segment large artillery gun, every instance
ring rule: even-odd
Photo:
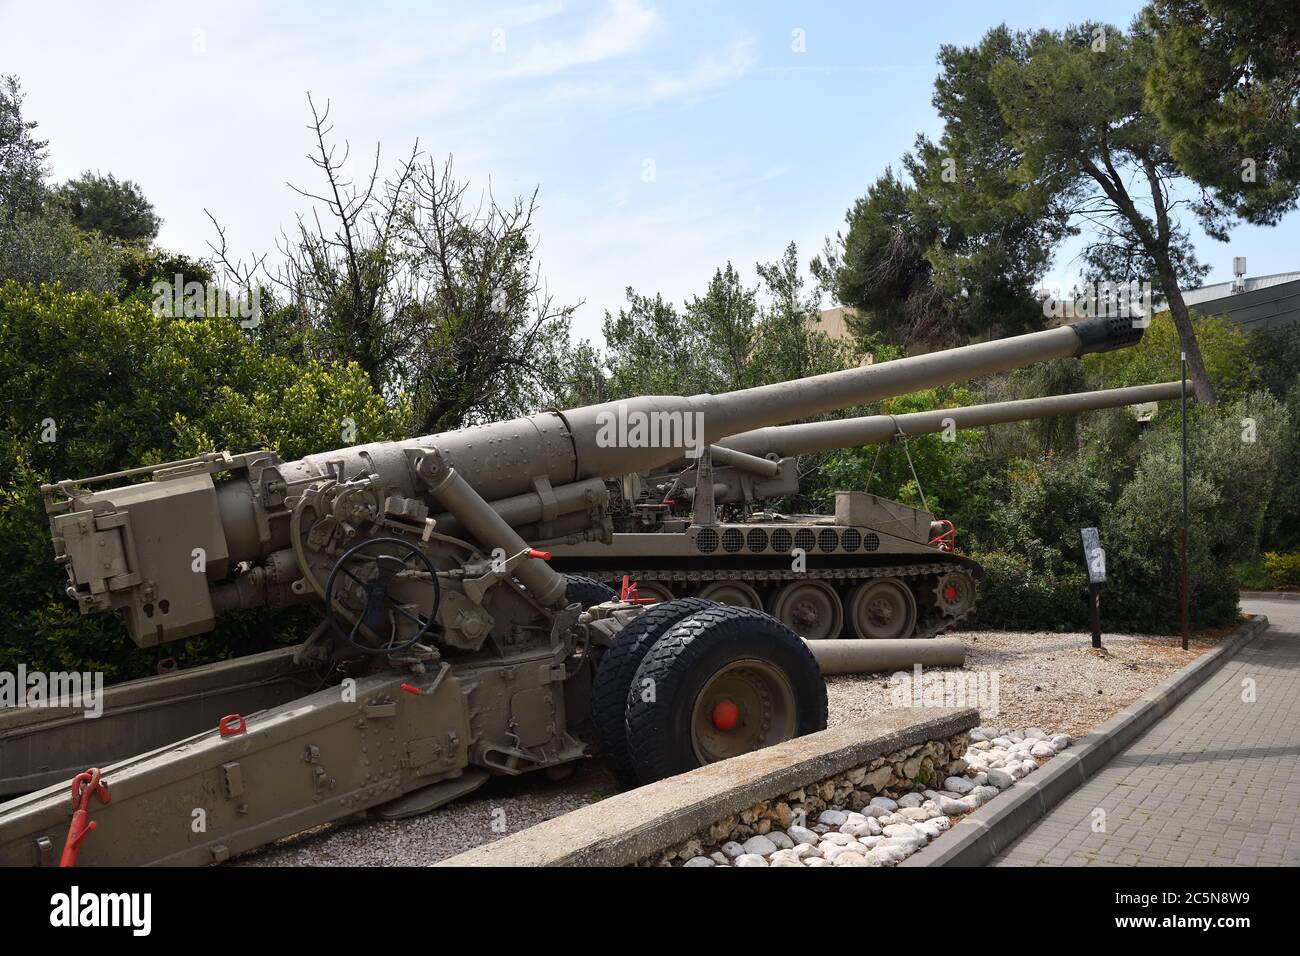
[[[1096,318],[1042,332],[722,395],[650,397],[541,414],[398,442],[372,443],[286,462],[269,452],[210,455],[44,486],[55,554],[68,576],[67,592],[84,613],[119,612],[137,646],[152,647],[210,631],[218,616],[233,609],[303,605],[318,609],[320,623],[302,645],[118,685],[105,692],[101,719],[85,720],[77,705],[0,712],[0,788],[36,791],[0,805],[0,864],[53,865],[59,845],[88,862],[198,864],[220,861],[303,829],[368,811],[395,818],[430,810],[500,774],[562,773],[600,741],[623,775],[645,782],[825,728],[826,689],[807,643],[763,611],[688,598],[648,607],[630,600],[583,600],[535,544],[544,539],[611,539],[608,480],[660,467],[731,436],[920,389],[1058,358],[1130,346],[1142,337],[1127,319]],[[80,780],[83,810],[94,792],[107,801],[89,808],[101,827],[86,841],[85,813],[71,814],[65,782],[88,766],[104,769]]]
[[[638,581],[639,593],[667,601],[690,595],[736,606],[763,608],[808,640],[930,638],[951,628],[974,609],[981,567],[954,549],[954,526],[930,512],[859,490],[836,492],[834,514],[785,514],[770,509],[768,501],[800,493],[798,456],[868,445],[907,441],[910,437],[1096,410],[1178,398],[1180,382],[1166,383],[894,415],[879,415],[762,428],[720,439],[693,462],[682,461],[610,482],[613,543],[561,539],[547,543],[557,568],[601,582],[617,582],[626,576]]]

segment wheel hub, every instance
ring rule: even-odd
[[[735,703],[729,699],[724,699],[714,706],[711,717],[714,727],[723,732],[728,732],[734,729],[739,721],[739,709]]]
[[[711,763],[754,750],[795,736],[797,721],[794,692],[788,680],[779,669],[767,662],[756,660],[743,660],[724,665],[707,681],[696,700],[691,721],[693,747],[700,764]]]

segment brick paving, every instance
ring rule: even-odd
[[[1243,610],[1267,614],[1270,625],[1160,721],[993,860],[992,866],[1235,866],[1300,864],[1300,601],[1242,599]],[[1254,702],[1244,700],[1253,686]]]

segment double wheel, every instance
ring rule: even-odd
[[[845,602],[829,582],[814,579],[792,582],[776,590],[769,600],[769,611],[806,640],[820,640],[838,638],[844,628],[846,616],[850,636],[862,639],[892,639],[910,637],[917,624],[917,604],[913,594],[906,584],[895,578],[874,578],[860,582],[849,591]]]
[[[700,598],[685,598],[653,605],[621,631],[601,661],[595,680],[593,712],[600,747],[623,786],[634,787],[826,728],[827,715],[826,687],[818,665],[800,637],[772,616],[754,608],[728,606]]]

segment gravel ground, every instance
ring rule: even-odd
[[[1090,634],[1042,632],[955,632],[967,647],[966,675],[985,673],[987,690],[997,674],[997,715],[982,707],[982,722],[1011,726],[1038,726],[1079,738],[1215,644],[1233,627],[1191,640],[1189,651],[1182,651],[1177,638],[1104,634],[1102,650],[1092,650]],[[475,793],[430,814],[396,822],[372,821],[329,824],[278,842],[229,864],[269,866],[322,865],[390,866],[427,865],[608,796],[619,790],[614,778],[599,761],[587,761],[562,783],[552,783],[537,774],[524,779],[493,779]],[[891,707],[890,674],[828,677],[830,725],[872,716]],[[963,669],[926,669],[925,675],[961,674]]]

